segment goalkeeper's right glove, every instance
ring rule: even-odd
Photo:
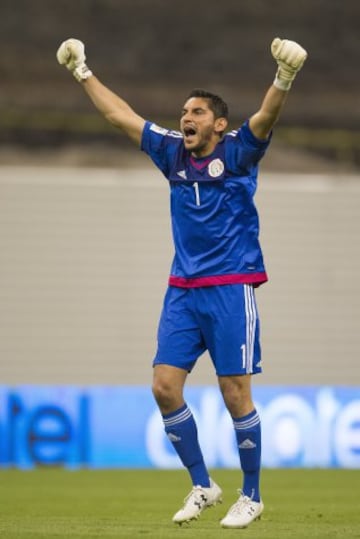
[[[79,82],[88,78],[93,74],[87,66],[85,62],[86,58],[84,44],[79,40],[71,38],[63,42],[58,49],[56,54],[59,64],[65,65],[68,70],[72,72],[73,75]]]
[[[307,57],[307,51],[297,43],[286,39],[282,40],[279,38],[275,38],[271,45],[271,52],[278,65],[278,68],[273,85],[282,90],[287,91],[291,88],[291,85],[296,76],[297,72],[301,69]]]

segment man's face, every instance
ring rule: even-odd
[[[180,128],[184,138],[184,144],[186,149],[192,152],[195,157],[203,157],[210,154],[214,149],[220,138],[221,134],[226,127],[227,123],[226,118],[219,118],[215,119],[213,111],[209,107],[207,100],[199,97],[192,97],[186,101],[182,111],[180,122]]]

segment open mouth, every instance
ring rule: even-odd
[[[195,134],[196,136],[196,130],[195,128],[190,126],[185,126],[183,130],[184,136],[187,139],[193,137]]]

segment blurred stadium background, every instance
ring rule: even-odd
[[[1,7],[0,36],[2,47],[0,66],[2,77],[0,101],[2,151],[14,144],[18,150],[31,149],[29,158],[35,161],[34,150],[51,150],[59,160],[64,151],[77,144],[84,152],[68,155],[68,159],[77,163],[111,165],[110,150],[123,145],[117,133],[100,118],[56,62],[55,53],[58,46],[66,37],[76,36],[86,43],[89,64],[98,76],[132,103],[139,113],[149,118],[177,125],[178,113],[189,90],[194,87],[206,87],[222,94],[229,104],[235,126],[256,109],[267,85],[274,77],[274,64],[268,48],[274,36],[289,37],[302,43],[310,52],[306,67],[298,78],[276,136],[276,147],[284,142],[287,151],[274,165],[292,169],[314,163],[311,157],[332,158],[332,169],[338,163],[347,168],[360,164],[359,101],[359,47],[358,31],[360,12],[359,3],[354,0],[335,2],[305,0],[295,7],[291,3],[260,0],[246,3],[230,0],[223,3],[212,0],[172,2],[171,6],[164,0],[88,0],[51,2],[36,0],[30,4],[24,0],[14,3],[3,0]],[[291,149],[308,149],[307,159],[292,159]],[[113,158],[117,166],[129,158],[116,154]],[[267,165],[278,156],[274,147]],[[105,151],[98,152],[99,142],[104,142]],[[292,160],[283,160],[288,152]]]
[[[264,373],[255,384],[359,385],[360,256],[358,247],[360,187],[359,15],[360,4],[354,0],[336,2],[303,0],[300,4],[255,0],[247,2],[137,0],[19,1],[2,0],[0,28],[1,53],[0,58],[0,380],[6,387],[21,384],[149,384],[158,320],[172,255],[167,185],[148,160],[100,117],[72,78],[55,60],[56,49],[64,38],[77,37],[85,41],[89,66],[104,82],[130,102],[140,114],[165,126],[177,127],[179,111],[190,88],[201,86],[219,93],[229,102],[233,128],[255,111],[276,70],[268,48],[275,35],[297,40],[309,51],[309,59],[297,79],[267,156],[263,160],[257,198],[262,228],[262,240],[271,282],[257,291],[262,322]],[[216,383],[210,362],[203,360],[188,380],[192,385]]]

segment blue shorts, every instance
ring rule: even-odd
[[[235,284],[218,286],[195,288],[182,288],[170,286],[166,293],[158,330],[158,348],[153,365],[165,364],[191,371],[200,355],[206,350],[208,350],[218,376],[252,374],[261,373],[261,352],[259,340],[259,322],[253,286],[246,284]]]

